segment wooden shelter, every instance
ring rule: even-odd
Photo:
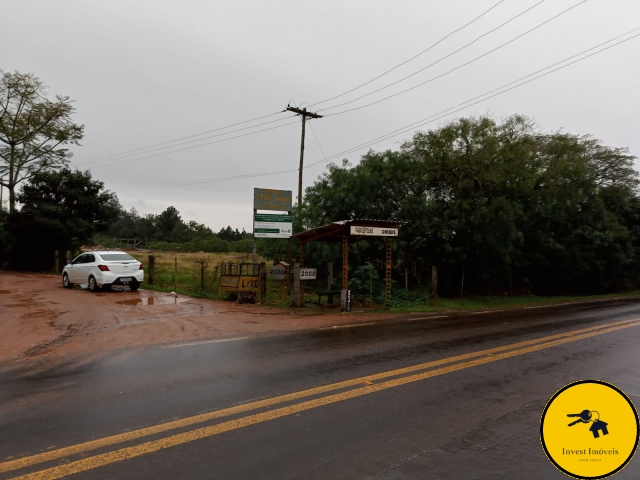
[[[342,242],[342,285],[341,306],[348,290],[348,253],[350,244],[373,237],[386,237],[386,302],[388,307],[391,297],[391,269],[392,265],[391,250],[391,238],[398,236],[399,227],[403,222],[395,220],[357,219],[333,222],[333,223],[292,235],[299,240],[300,248],[301,266],[304,262],[304,245],[310,242],[317,241]]]

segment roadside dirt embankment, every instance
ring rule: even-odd
[[[133,348],[165,343],[272,333],[352,323],[375,318],[393,318],[395,315],[381,314],[361,316],[341,315],[335,309],[328,312],[309,309],[282,309],[268,308],[257,305],[239,305],[228,302],[203,300],[143,290],[132,292],[122,290],[94,293],[76,288],[70,290],[63,288],[58,276],[0,272],[0,363],[22,360],[66,359],[81,355],[98,355],[124,348]]]

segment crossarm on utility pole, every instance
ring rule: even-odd
[[[307,112],[306,107],[302,109],[294,107],[287,106],[286,111],[290,111],[297,114],[301,116],[302,122],[302,131],[301,138],[300,159],[299,174],[298,189],[298,210],[300,213],[302,201],[302,174],[304,166],[304,152],[305,130],[305,126],[307,117],[317,119],[323,116],[316,113],[311,112]]]

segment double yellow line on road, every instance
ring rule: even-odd
[[[21,479],[56,479],[175,446],[312,409],[452,372],[501,360],[623,329],[640,326],[640,318],[591,327],[475,352],[357,378],[211,412],[95,440],[27,457],[0,463],[0,473],[12,471],[43,463],[142,438],[211,421],[220,418],[273,406],[352,387],[358,387],[262,412],[172,435],[162,438],[92,456],[17,477]],[[378,383],[373,382],[393,377],[399,377]]]

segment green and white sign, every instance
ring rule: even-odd
[[[254,217],[254,236],[257,238],[289,238],[292,234],[292,215],[282,214],[262,214],[256,213]]]

